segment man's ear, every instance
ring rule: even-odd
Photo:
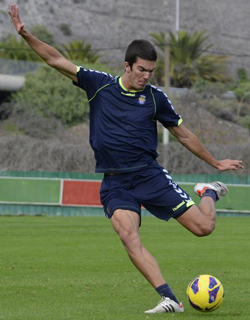
[[[124,65],[125,69],[125,72],[130,73],[131,72],[131,68],[128,62],[125,61]]]

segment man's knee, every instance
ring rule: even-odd
[[[120,228],[118,234],[126,250],[131,253],[135,250],[137,250],[140,246],[140,238],[138,233],[135,229]]]
[[[209,235],[214,231],[215,227],[215,223],[211,221],[211,223],[206,223],[208,224],[198,226],[193,232],[193,234],[194,234],[199,237],[204,237]]]

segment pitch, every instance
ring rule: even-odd
[[[159,297],[129,261],[117,235],[113,231],[110,221],[102,217],[1,217],[0,230],[1,243],[0,258],[0,304],[1,310],[0,319],[9,320],[109,320],[146,320],[148,316],[143,313],[147,308],[158,301]],[[157,258],[168,281],[185,308],[184,317],[188,320],[200,319],[201,315],[189,305],[186,296],[186,287],[190,280],[199,274],[215,274],[223,284],[226,293],[223,305],[213,313],[209,314],[209,319],[234,320],[236,316],[243,320],[249,319],[250,307],[248,302],[249,290],[246,284],[250,281],[249,269],[250,261],[249,251],[250,233],[250,217],[218,217],[215,233],[208,238],[197,238],[184,229],[174,220],[167,223],[152,217],[144,217],[142,221],[141,234],[144,243]],[[159,318],[165,319],[167,315],[158,315]]]

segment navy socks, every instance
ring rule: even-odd
[[[218,197],[215,191],[211,189],[207,189],[202,195],[202,197],[207,196],[211,197],[214,201],[215,203],[218,199]]]
[[[160,286],[155,289],[161,296],[167,297],[179,304],[179,302],[171,290],[168,284],[166,283]]]

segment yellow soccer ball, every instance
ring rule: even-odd
[[[209,275],[199,275],[190,282],[187,288],[187,296],[190,303],[192,307],[199,311],[204,312],[210,312],[215,310],[222,304],[224,297],[224,289],[222,284],[216,277]]]

